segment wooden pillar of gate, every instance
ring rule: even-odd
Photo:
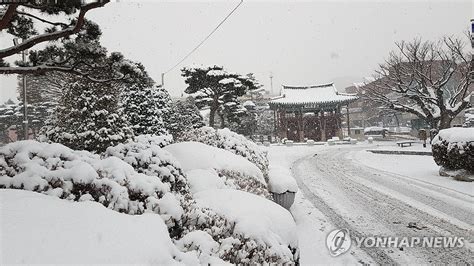
[[[324,113],[324,110],[319,111],[321,112],[320,122],[321,136],[321,141],[326,141],[326,121]]]
[[[342,125],[342,119],[341,108],[339,105],[336,109],[335,114],[336,123],[337,127],[337,136],[341,139],[343,138]]]
[[[299,110],[298,115],[298,134],[299,142],[303,142],[304,140],[304,130],[303,119],[303,115],[301,110]]]
[[[287,137],[288,125],[288,121],[286,115],[286,111],[282,111],[281,114],[283,120],[282,123],[282,138],[287,138],[288,136]]]

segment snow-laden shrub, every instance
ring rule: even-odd
[[[180,163],[184,171],[189,171],[199,169],[207,170],[212,169],[216,171],[222,179],[227,187],[250,192],[261,196],[270,198],[267,187],[267,184],[261,170],[255,165],[249,161],[229,151],[211,146],[198,142],[180,142],[166,146],[164,149],[170,152]],[[200,181],[198,179],[194,181]]]
[[[108,148],[105,153],[105,156],[111,156],[118,157],[132,166],[137,172],[156,177],[162,182],[167,184],[172,192],[184,195],[189,192],[186,179],[180,165],[172,155],[172,154],[161,148],[167,141],[166,137],[158,137],[150,135],[145,135],[134,138],[137,140],[135,141],[130,141],[124,144],[120,144],[116,146]]]
[[[234,223],[233,236],[228,237],[220,240],[221,245],[219,257],[227,261],[234,263],[254,264],[271,263],[275,263],[282,264],[290,262],[297,262],[299,257],[298,244],[296,233],[296,225],[291,214],[285,209],[273,202],[263,198],[247,192],[230,189],[214,189],[199,192],[195,195],[197,203],[203,207],[209,208]]]
[[[198,230],[207,234],[219,245],[218,249],[202,250],[198,252],[208,255],[200,256],[201,263],[215,262],[217,257],[232,263],[263,262],[273,262],[290,263],[295,262],[294,258],[288,257],[284,251],[274,249],[271,244],[258,241],[236,229],[236,222],[228,219],[223,215],[205,206],[198,206],[189,190],[186,179],[179,165],[171,155],[156,145],[142,139],[142,142],[130,142],[109,148],[104,158],[85,151],[74,151],[60,144],[41,143],[34,141],[25,141],[12,143],[0,148],[0,188],[24,189],[75,201],[96,201],[110,209],[129,214],[141,214],[145,212],[158,213],[165,223],[171,238],[178,241],[187,235]],[[189,251],[195,248],[187,245],[190,241],[183,239],[183,251]],[[214,252],[208,257],[210,251]]]
[[[434,159],[437,164],[449,170],[465,170],[474,174],[474,128],[448,128],[440,131],[434,138],[432,142],[432,150]]]
[[[185,133],[177,141],[195,141],[204,143],[208,145],[231,151],[236,154],[244,157],[248,160],[253,163],[261,170],[265,177],[267,177],[268,171],[268,160],[266,151],[264,151],[255,143],[249,140],[243,136],[231,131],[227,128],[223,129],[216,129],[209,127],[204,127],[195,129]]]
[[[9,144],[0,149],[0,188],[24,189],[76,201],[96,201],[113,210],[130,214],[139,214],[149,211],[161,214],[164,220],[172,224],[181,217],[183,210],[174,194],[170,192],[170,186],[156,177],[137,172],[128,164],[116,157],[102,159],[98,156],[85,151],[74,151],[60,144],[50,144],[33,141],[22,141]]]
[[[173,136],[169,134],[164,134],[166,135],[139,135],[134,137],[131,141],[144,144],[145,145],[155,145],[161,147],[161,148],[170,144],[173,143]]]
[[[256,243],[253,239],[235,231],[235,222],[231,222],[223,216],[208,208],[197,205],[189,189],[188,176],[182,172],[197,167],[208,168],[209,164],[217,169],[214,174],[219,175],[225,186],[245,190],[260,195],[269,197],[262,173],[256,166],[244,159],[229,152],[199,143],[177,143],[168,145],[163,150],[144,136],[140,142],[130,142],[107,149],[106,156],[117,156],[133,166],[136,171],[161,178],[162,182],[169,185],[172,193],[176,194],[184,211],[181,219],[175,222],[175,226],[169,228],[171,237],[178,240],[182,245],[183,251],[195,250],[199,255],[201,263],[216,262],[214,257],[218,257],[228,262],[234,263],[257,262],[293,262],[286,257],[277,253],[268,253],[272,246],[262,243]],[[190,243],[188,238],[180,240],[190,234],[193,235],[195,231],[203,231],[218,244],[218,249],[213,249],[214,253],[210,254],[209,250],[200,244],[194,242]],[[201,177],[204,171],[197,171],[195,177],[202,183]],[[200,154],[200,158],[196,158],[196,151]],[[169,172],[165,169],[170,170],[171,175],[165,175]],[[209,183],[201,185],[208,187]],[[230,165],[237,167],[235,170]],[[233,156],[229,160],[228,156]]]

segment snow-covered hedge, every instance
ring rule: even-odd
[[[432,142],[432,150],[434,159],[437,164],[449,170],[457,170],[464,169],[474,174],[474,128],[448,128],[440,131],[434,138]]]
[[[223,129],[216,129],[209,127],[202,127],[188,132],[182,135],[177,141],[195,141],[204,143],[208,145],[231,151],[236,154],[244,157],[248,160],[256,165],[262,172],[266,179],[268,172],[268,164],[267,153],[263,150],[255,143],[249,140],[243,136],[231,131],[227,128]]]
[[[180,142],[166,146],[164,149],[172,154],[180,163],[184,171],[189,171],[199,169],[207,170],[212,169],[216,171],[228,188],[233,188],[253,193],[265,197],[269,197],[267,185],[261,170],[249,161],[244,158],[229,151],[211,146],[198,142]],[[207,182],[205,177],[202,178],[203,182]],[[194,179],[194,182],[198,182],[200,179]]]
[[[279,205],[263,198],[247,192],[229,189],[215,189],[200,192],[195,195],[197,201],[200,206],[209,208],[224,216],[226,219],[235,223],[235,227],[234,232],[241,236],[240,240],[234,239],[228,239],[224,241],[229,244],[229,250],[223,254],[219,254],[219,257],[224,258],[232,263],[241,262],[245,264],[253,264],[272,263],[283,264],[289,261],[298,261],[299,255],[296,230],[296,225],[290,213]],[[248,254],[250,246],[256,248],[251,250],[257,254]]]
[[[11,188],[28,190],[76,201],[95,201],[112,210],[129,214],[141,214],[147,211],[159,213],[169,226],[173,226],[180,219],[184,212],[175,194],[171,192],[172,186],[165,182],[171,175],[169,170],[160,178],[135,171],[131,165],[116,157],[110,157],[102,159],[98,156],[85,151],[74,151],[60,144],[41,143],[34,141],[22,141],[9,144],[0,149],[0,188]]]
[[[141,141],[130,142],[109,148],[103,157],[84,151],[75,151],[59,144],[40,143],[35,141],[24,141],[12,143],[0,148],[0,188],[10,188],[34,191],[73,201],[96,201],[110,209],[129,214],[141,214],[145,212],[158,213],[168,228],[169,236],[180,243],[183,252],[195,252],[201,263],[216,262],[218,257],[232,263],[241,263],[257,261],[290,263],[295,262],[294,257],[289,257],[287,252],[295,251],[290,249],[283,251],[279,248],[275,250],[271,243],[261,242],[236,230],[236,221],[228,219],[225,215],[205,206],[199,206],[194,200],[189,188],[186,177],[180,165],[172,155],[144,137]],[[212,248],[206,248],[201,241],[208,242],[212,238],[217,245],[211,244]],[[196,235],[208,234],[198,238],[195,243]]]
[[[105,153],[105,156],[117,157],[121,159],[132,166],[137,172],[152,176],[158,177],[162,182],[166,183],[171,191],[184,195],[188,192],[187,183],[186,179],[180,165],[173,155],[161,148],[164,143],[168,143],[167,140],[156,136],[147,135],[136,138],[136,141],[132,141],[112,147],[108,148]]]

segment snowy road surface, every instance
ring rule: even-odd
[[[473,245],[474,237],[473,226],[474,218],[473,183],[453,183],[459,181],[449,180],[455,187],[432,182],[407,174],[403,171],[390,172],[364,165],[354,157],[365,148],[359,145],[349,147],[332,147],[314,150],[314,153],[295,161],[292,167],[293,174],[305,198],[327,217],[335,228],[347,228],[353,236],[371,236],[378,235],[398,237],[451,236],[463,237],[467,240],[464,248],[370,248],[361,248],[375,263],[418,263],[457,263],[468,264],[474,261]],[[396,154],[392,160],[397,160]],[[455,188],[461,186],[462,190]]]

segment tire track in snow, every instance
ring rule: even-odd
[[[382,185],[388,187],[392,183],[386,181],[397,177],[388,173],[353,165],[348,161],[341,160],[350,150],[361,150],[359,149],[345,149],[340,150],[332,149],[321,153],[316,157],[311,156],[303,158],[295,162],[292,168],[293,174],[306,198],[317,208],[326,215],[337,228],[348,228],[353,236],[387,235],[386,231],[390,232],[390,236],[439,236],[448,235],[465,237],[468,241],[472,242],[473,238],[472,230],[461,229],[447,221],[431,215],[400,200],[358,182],[358,178],[372,176],[371,182],[383,180]],[[472,251],[465,248],[431,248],[408,248],[403,251],[378,248],[361,248],[379,264],[390,264],[406,262],[402,256],[406,256],[410,261],[415,260],[427,263],[434,262],[470,264],[474,259]],[[354,215],[344,214],[337,208],[338,202],[329,202],[332,193],[342,193],[352,205],[359,209],[358,211],[367,215],[357,216],[357,210],[354,210]],[[422,194],[421,199],[436,206],[434,207],[448,209],[453,206],[443,206],[442,202]],[[410,222],[417,222],[427,227],[420,231],[416,231],[406,226]],[[338,187],[332,191],[325,191],[325,187],[313,187],[326,183]],[[404,185],[398,184],[394,187],[398,190],[404,190],[409,191],[411,186],[408,182]],[[375,220],[378,224],[373,228],[368,228],[364,218]],[[398,177],[397,183],[403,183]]]

